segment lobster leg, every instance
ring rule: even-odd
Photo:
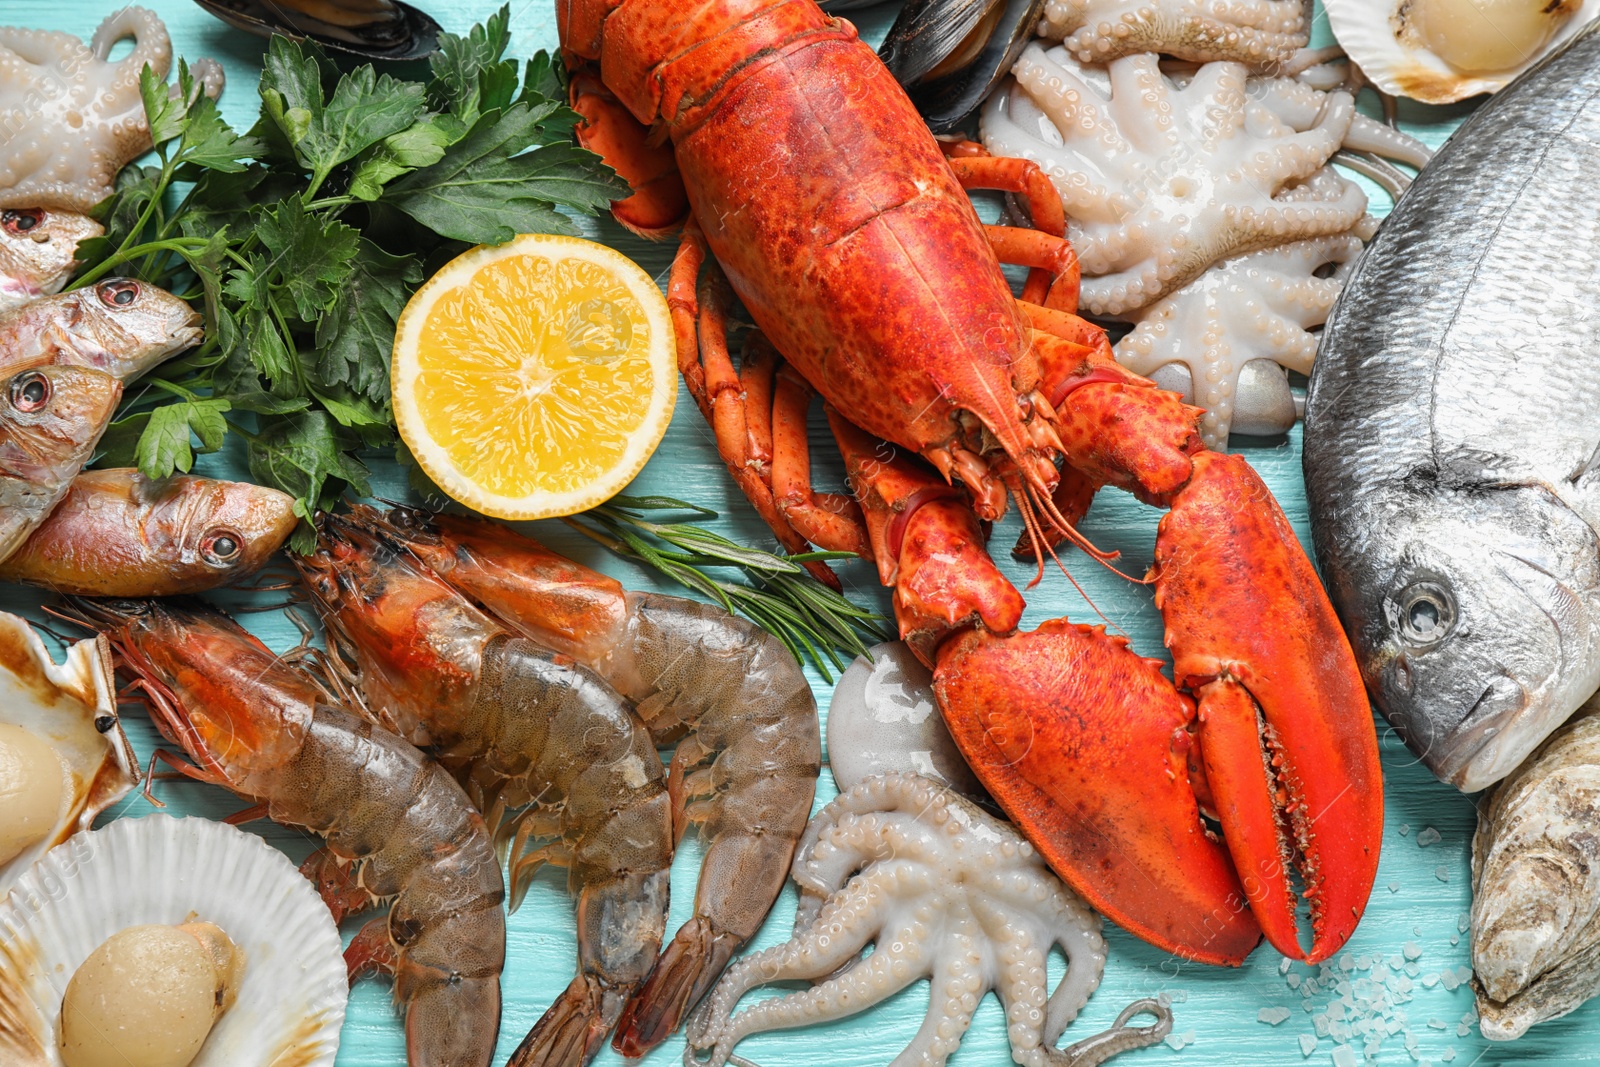
[[[1077,311],[1080,270],[1075,252],[1065,238],[1065,217],[1061,199],[1050,180],[1034,162],[1023,159],[991,156],[976,142],[940,142],[955,178],[966,189],[985,189],[1005,192],[1024,198],[1033,229],[989,225],[985,229],[1000,261],[1031,268],[1022,299],[1068,312]]]
[[[827,550],[853,552],[867,559],[874,558],[860,510],[851,499],[815,492],[811,485],[806,420],[814,390],[786,364],[777,371],[775,398],[772,411],[773,445],[772,480],[774,494],[786,519],[812,543]]]
[[[697,278],[705,259],[705,244],[693,222],[686,226],[669,277],[669,309],[672,313],[680,372],[693,399],[712,428],[718,450],[730,474],[788,553],[801,553],[810,549],[807,540],[784,516],[775,498],[759,456],[772,454],[763,438],[771,435],[771,424],[763,412],[753,424],[748,416],[745,384],[734,369],[727,342],[726,303],[732,298],[718,268],[710,267],[705,283],[697,288]],[[813,576],[836,590],[841,588],[838,577],[823,562],[813,560],[804,565]],[[751,370],[750,380],[764,385],[760,370]]]

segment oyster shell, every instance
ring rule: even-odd
[[[55,848],[17,881],[9,897],[0,904],[0,1062],[10,1067],[61,1067],[56,1035],[61,1003],[69,980],[90,953],[113,934],[129,926],[146,923],[175,924],[197,919],[218,925],[244,954],[245,966],[234,1005],[219,1018],[191,1067],[333,1067],[349,991],[339,934],[327,906],[288,858],[256,837],[215,821],[159,815],[119,820]]]
[[[130,791],[138,779],[136,759],[117,716],[113,670],[108,646],[103,636],[71,645],[63,664],[55,664],[38,635],[18,616],[0,612],[0,723],[18,726],[47,743],[59,757],[68,784],[54,828],[42,839],[0,867],[0,894],[4,894],[22,873],[46,852],[80,830],[88,830],[98,814]]]
[[[1600,14],[1600,0],[1325,0],[1324,6],[1335,38],[1372,83],[1386,93],[1430,103],[1447,103],[1484,93],[1494,93],[1573,36],[1582,26]]]

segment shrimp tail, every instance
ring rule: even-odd
[[[595,976],[580,972],[533,1027],[508,1060],[506,1067],[580,1067],[593,1059],[622,1010],[627,991],[609,988]]]
[[[409,1067],[435,1063],[466,1064],[488,1064],[492,1061],[497,1040],[501,993],[498,975],[471,976],[428,974],[408,979],[406,966],[403,962],[397,974],[396,999],[406,1005],[405,1028]],[[445,1059],[432,1059],[428,1050],[437,1050]]]
[[[628,1003],[619,1022],[613,1046],[623,1056],[632,1058],[641,1056],[672,1034],[722,972],[725,966],[746,940],[743,936],[719,931],[708,917],[699,915],[685,923],[662,954],[645,983]]]

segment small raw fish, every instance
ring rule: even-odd
[[[298,521],[292,510],[293,498],[268,487],[182,475],[154,482],[131,468],[83,471],[56,508],[0,568],[0,579],[37,585],[70,594],[139,598],[200,592],[230,583],[257,571],[279,549]]]
[[[1592,699],[1580,714],[1550,738],[1538,752],[1502,782],[1481,808],[1473,848],[1472,958],[1481,1032],[1490,1040],[1513,1040],[1537,1023],[1567,1014],[1600,991],[1600,703]]]
[[[87,368],[45,366],[16,373],[0,384],[0,561],[12,554],[55,507],[92,454],[121,397],[121,382],[103,372]]]
[[[112,278],[78,290],[38,299],[0,315],[0,371],[49,363],[85,366],[104,370],[127,383],[173,355],[200,343],[202,318],[187,303],[157,287],[131,279]]]
[[[75,254],[79,242],[103,234],[103,227],[88,216],[71,212],[26,208],[0,211],[0,313],[44,296],[58,292],[77,264]]]
[[[1600,31],[1590,26],[1558,53],[1488,101],[1453,135],[1402,198],[1356,266],[1327,324],[1311,377],[1304,438],[1305,476],[1314,536],[1328,589],[1350,638],[1369,693],[1409,746],[1437,776],[1465,791],[1480,790],[1507,775],[1600,686],[1600,319],[1594,308],[1600,285],[1600,201],[1577,175],[1600,173]]]

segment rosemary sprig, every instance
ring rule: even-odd
[[[715,511],[667,496],[634,497],[621,495],[581,515],[564,521],[619,555],[647,564],[681,584],[718,602],[729,612],[741,614],[778,637],[799,661],[811,660],[829,684],[846,663],[840,652],[851,658],[865,653],[869,643],[890,637],[880,625],[886,617],[856,605],[812,577],[802,566],[808,561],[856,558],[849,552],[815,552],[786,556],[746,548],[696,523],[718,517]],[[712,567],[731,567],[744,571],[753,584],[724,580],[707,572]],[[689,512],[689,521],[653,522],[644,515],[661,511]]]

